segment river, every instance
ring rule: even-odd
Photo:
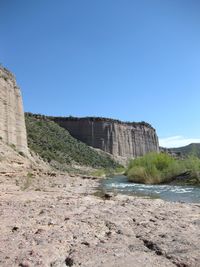
[[[167,185],[169,184],[161,185],[150,185],[140,184],[129,182],[126,176],[120,175],[119,176],[115,176],[110,178],[104,179],[101,183],[99,187],[105,191],[110,192],[119,193],[144,197],[156,198],[160,198],[164,200],[169,201],[175,202],[176,201],[190,203],[200,203],[200,187],[191,186],[185,185]]]

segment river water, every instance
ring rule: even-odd
[[[137,196],[155,198],[160,198],[164,200],[171,201],[177,201],[191,203],[200,203],[200,187],[191,186],[183,185],[184,186],[178,185],[152,185],[138,184],[130,182],[128,180],[126,176],[120,175],[121,176],[116,176],[109,178],[106,179],[101,182],[100,188],[108,192],[120,193],[129,195],[133,195]]]

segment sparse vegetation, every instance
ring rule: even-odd
[[[114,169],[107,169],[103,168],[99,169],[96,170],[91,173],[92,176],[100,177],[111,176],[122,174],[125,172],[125,168],[122,166],[120,166]]]
[[[21,187],[21,191],[22,189],[23,191],[27,189],[31,186],[32,182],[32,181],[34,177],[33,173],[31,173],[29,172],[25,178],[24,182]]]
[[[67,166],[75,164],[90,166],[94,168],[99,168],[114,169],[121,166],[113,160],[110,156],[105,153],[99,153],[85,144],[77,140],[70,135],[69,132],[58,125],[55,122],[51,121],[45,116],[35,115],[29,113],[25,115],[28,138],[28,144],[30,148],[35,152],[39,154],[43,159],[47,161],[55,167],[62,168],[69,168]]]
[[[12,149],[16,150],[16,145],[14,144],[9,144],[9,145]]]
[[[178,177],[178,181],[186,183],[196,184],[200,183],[200,159],[194,156],[190,156],[183,160],[181,159],[176,159],[169,155],[164,153],[156,154],[158,153],[149,153],[142,157],[131,161],[126,172],[127,177],[128,176],[129,180],[137,183],[154,184],[167,183],[177,179]]]
[[[106,171],[103,169],[98,169],[94,171],[90,174],[93,176],[98,177],[105,177],[106,175]]]

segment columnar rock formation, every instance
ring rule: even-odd
[[[24,115],[22,99],[20,90],[16,84],[15,77],[6,69],[0,66],[0,138],[8,144],[15,146],[17,150],[22,152],[28,155],[27,139],[26,132]]]
[[[67,118],[58,117],[54,117],[53,120],[61,126],[68,130],[72,136],[94,148],[98,148],[115,156],[119,156],[129,158],[141,156],[151,151],[159,151],[159,147],[158,140],[155,130],[152,126],[144,122],[138,123],[127,123],[116,120],[101,118],[90,117],[82,118],[67,117]]]

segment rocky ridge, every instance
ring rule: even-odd
[[[157,137],[155,129],[149,124],[144,122],[138,123],[122,122],[118,120],[103,118],[87,117],[83,118],[65,117],[49,117],[57,123],[62,127],[68,130],[72,136],[81,141],[92,147],[100,149],[115,156],[118,156],[126,158],[131,158],[135,157],[142,156],[147,153],[153,151],[159,151],[158,137]]]
[[[0,66],[0,138],[5,142],[15,147],[18,151],[22,152],[27,155],[29,154],[28,150],[25,123],[23,107],[21,92],[16,83],[15,76],[14,78],[13,74],[6,69]]]
[[[31,151],[31,155],[27,156],[24,154],[16,150],[12,145],[8,145],[0,139],[0,176],[5,177],[12,177],[10,178],[19,177],[25,177],[30,173],[36,175],[41,175],[45,173],[48,173],[52,171],[52,168],[40,158],[35,154]]]

